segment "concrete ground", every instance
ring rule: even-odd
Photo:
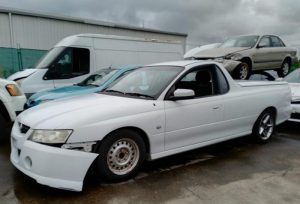
[[[286,123],[278,128],[278,132],[269,144],[261,145],[253,143],[250,139],[245,137],[189,152],[146,163],[138,176],[127,182],[115,184],[106,184],[96,179],[88,179],[83,192],[77,193],[54,189],[38,184],[33,180],[15,170],[9,161],[9,155],[10,149],[8,139],[0,144],[0,203],[28,203],[32,204],[39,203],[47,204],[64,203],[123,203],[210,203],[227,203],[231,204],[238,203],[270,203],[274,204],[281,203],[300,203],[300,124],[294,123]]]

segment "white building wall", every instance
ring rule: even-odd
[[[0,13],[0,48],[1,46],[5,47],[9,47],[11,46],[10,37],[10,31],[9,22],[9,18],[8,14],[4,14]]]
[[[108,27],[100,25],[95,25],[82,22],[83,23],[64,20],[41,17],[33,16],[29,16],[17,14],[12,14],[13,45],[14,49],[18,47],[25,48],[43,50],[47,50],[54,46],[58,41],[67,36],[83,33],[94,33],[111,35],[115,35],[145,38],[163,40],[170,40],[181,41],[185,49],[186,37],[184,36],[167,34],[161,33],[157,33],[146,31],[140,31],[131,29]],[[9,17],[8,13],[0,13],[0,26],[1,30],[0,41],[0,47],[11,47],[10,41]]]

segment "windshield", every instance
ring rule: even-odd
[[[259,36],[239,36],[241,37],[232,38],[227,40],[222,44],[220,46],[221,48],[225,48],[240,47],[254,47],[256,43],[258,40]]]
[[[284,78],[284,80],[290,83],[300,83],[300,69],[298,69],[292,72]]]
[[[37,62],[37,63],[34,67],[34,68],[38,68],[38,69],[42,68],[46,68],[49,67],[49,66],[57,57],[65,48],[63,47],[55,47],[51,49]]]
[[[103,84],[115,74],[118,70],[116,69],[103,69],[93,74],[77,85],[84,86],[101,86]]]
[[[126,96],[133,96],[145,98],[149,98],[153,99],[157,98],[166,87],[183,69],[182,67],[158,66],[153,67],[147,67],[139,69],[125,76],[113,84],[104,91],[110,93],[120,94]]]

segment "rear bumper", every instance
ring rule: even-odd
[[[299,62],[297,61],[299,60],[297,56],[293,57],[292,58],[292,64]]]
[[[293,108],[291,118],[290,117],[289,121],[297,122],[300,122],[300,104],[292,104],[292,110]]]
[[[36,182],[45,185],[56,188],[77,191],[82,191],[83,181],[89,168],[98,155],[93,153],[63,149],[40,144],[27,140],[28,135],[23,135],[18,131],[18,127],[14,124],[11,140],[11,153],[10,158],[13,165],[22,172],[28,176],[36,180]],[[29,136],[31,131],[28,131]]]

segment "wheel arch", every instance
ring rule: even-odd
[[[282,62],[282,65],[286,60],[288,62],[291,67],[292,65],[292,60],[291,56],[286,56]]]
[[[276,107],[272,106],[270,106],[266,108],[262,111],[261,112],[258,117],[257,120],[262,114],[263,113],[266,111],[268,111],[268,110],[273,112],[274,114],[274,118],[276,123],[277,114],[277,110]],[[253,127],[253,129],[255,125],[254,123]]]
[[[249,66],[250,71],[251,71],[253,66],[252,61],[250,57],[243,57],[240,61],[248,64]]]
[[[106,139],[109,135],[115,132],[117,132],[123,130],[130,130],[134,131],[140,135],[144,142],[146,147],[146,154],[150,155],[150,143],[149,138],[146,132],[140,128],[133,126],[124,126],[126,127],[121,127],[114,130],[105,135],[101,141],[99,141],[100,144],[96,145],[98,146],[102,143],[100,142]]]

